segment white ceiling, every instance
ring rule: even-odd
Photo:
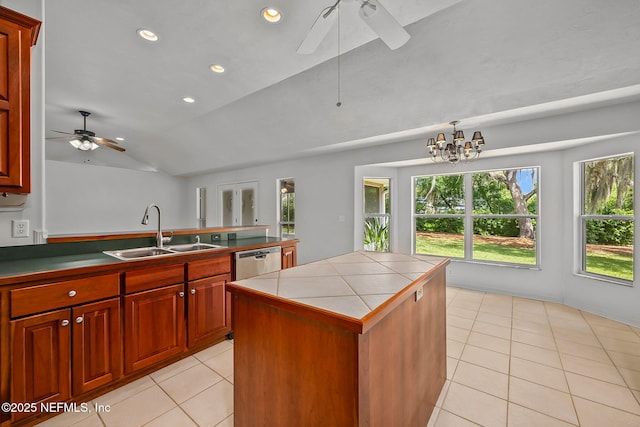
[[[357,16],[358,1],[345,1],[341,7],[340,82],[342,106],[337,108],[338,52],[336,28],[313,55],[297,55],[296,49],[320,11],[334,2],[330,0],[219,1],[203,0],[60,0],[44,2],[46,137],[57,136],[50,130],[71,131],[83,127],[78,110],[92,111],[87,127],[105,138],[124,137],[125,154],[102,148],[90,154],[80,153],[67,144],[47,141],[46,158],[163,171],[175,175],[190,175],[306,155],[312,153],[414,138],[456,119],[482,126],[481,118],[523,120],[527,115],[509,113],[528,108],[535,117],[589,106],[591,94],[603,92],[621,97],[637,96],[640,77],[640,3],[636,0],[605,2],[598,0],[380,0],[412,36],[407,44],[391,52]],[[268,24],[258,15],[264,6],[277,6],[285,16],[279,24]],[[154,44],[137,37],[137,28],[151,28],[161,38]],[[214,63],[225,65],[226,73],[216,75],[207,68]],[[197,99],[192,105],[181,101],[185,95]]]

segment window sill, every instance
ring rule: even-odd
[[[450,258],[451,261],[455,263],[460,263],[481,265],[504,268],[510,268],[526,270],[539,271],[543,269],[538,265],[514,264],[501,263],[499,262],[493,262],[482,260],[472,260],[460,258]]]
[[[631,281],[604,276],[586,272],[575,272],[574,276],[593,280],[599,282],[603,282],[608,284],[612,284],[631,288],[635,287],[633,281]]]

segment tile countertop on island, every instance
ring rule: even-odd
[[[416,280],[444,262],[448,263],[445,258],[430,256],[358,251],[298,266],[294,268],[233,282],[230,286],[234,285],[319,309],[356,319],[362,319]]]

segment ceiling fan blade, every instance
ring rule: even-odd
[[[391,50],[395,50],[405,44],[410,38],[410,36],[393,16],[382,6],[378,0],[367,0],[363,2],[359,12],[360,17],[380,38]]]
[[[74,133],[70,133],[61,131],[51,130],[53,132],[59,133],[67,135],[71,135],[72,136],[77,135]]]
[[[96,144],[110,148],[114,149],[118,151],[122,152],[126,151],[125,148],[118,146],[116,141],[104,138],[96,137],[92,137],[92,139]]]
[[[338,13],[337,4],[338,6],[339,1],[333,6],[331,6],[323,10],[315,21],[311,28],[297,50],[297,54],[310,54],[315,51],[331,29],[337,17]]]
[[[62,137],[50,137],[44,138],[47,140],[55,140],[68,141],[70,139],[69,136],[66,136]]]

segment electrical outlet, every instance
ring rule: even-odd
[[[424,287],[422,287],[417,290],[416,291],[415,296],[415,300],[416,302],[422,298],[424,291]]]
[[[221,234],[219,233],[213,233],[212,235],[211,233],[211,238],[212,242],[219,242],[221,239]]]
[[[29,237],[30,230],[29,229],[29,220],[12,220],[12,237],[16,238]]]

